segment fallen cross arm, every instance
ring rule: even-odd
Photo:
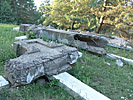
[[[87,33],[70,32],[62,30],[54,29],[48,28],[50,27],[43,26],[31,25],[23,24],[21,25],[20,26],[20,31],[27,32],[25,33],[30,34],[30,32],[31,32],[35,33],[33,35],[36,37],[42,38],[46,38],[50,40],[55,40],[59,42],[64,43],[68,45],[69,45],[86,50],[93,53],[101,55],[105,55],[106,53],[107,52],[103,49],[105,48],[107,44],[107,40],[103,38],[99,35]]]

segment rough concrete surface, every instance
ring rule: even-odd
[[[41,38],[46,38],[50,40],[55,40],[69,45],[81,48],[82,49],[87,50],[87,51],[102,55],[106,54],[106,50],[105,52],[104,47],[106,47],[107,43],[107,40],[103,38],[102,39],[100,35],[99,35],[87,33],[82,33],[67,31],[55,29],[44,26],[31,25],[27,26],[27,24],[23,24],[19,26],[21,27],[20,29],[21,31],[25,31],[25,26],[26,27],[27,27],[26,30],[27,29],[26,33],[31,35],[31,32],[35,33],[34,34],[34,36]]]
[[[132,42],[128,40],[125,40],[119,37],[115,36],[107,36],[109,37],[105,36],[100,36],[103,38],[107,40],[108,41],[107,45],[113,47],[119,48],[122,49],[129,50],[133,51],[133,50],[132,46],[128,46],[132,44]]]
[[[41,76],[45,76],[43,75],[49,76],[63,72],[71,69],[70,63],[71,64],[75,63],[81,54],[79,56],[78,50],[75,48],[70,47],[66,46],[66,45],[49,42],[50,43],[42,41],[44,40],[38,39],[34,39],[30,40],[26,40],[17,42],[14,43],[14,47],[16,52],[17,58],[11,59],[6,62],[5,69],[5,74],[6,78],[10,81],[12,85],[22,85],[31,83],[34,80]]]

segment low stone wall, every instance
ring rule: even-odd
[[[34,80],[41,76],[45,76],[43,75],[49,76],[63,72],[71,69],[70,63],[71,64],[72,64],[76,62],[80,55],[79,54],[77,49],[75,48],[69,47],[65,45],[61,44],[52,43],[44,42],[43,40],[39,39],[34,39],[32,40],[28,40],[17,42],[14,43],[14,47],[16,52],[17,58],[11,59],[6,62],[5,69],[5,77],[9,80],[12,85],[23,85],[31,83]]]
[[[23,31],[27,33],[28,34],[33,35],[29,33],[33,32],[36,37],[42,38],[46,38],[50,40],[55,40],[59,42],[60,42],[73,46],[78,47],[80,48],[88,51],[91,52],[102,55],[106,54],[106,50],[105,52],[104,47],[106,47],[107,43],[107,40],[103,38],[99,35],[87,33],[85,33],[71,32],[62,30],[54,29],[49,27],[38,25],[40,26],[35,25],[31,25],[29,24],[28,26],[24,24],[20,25],[20,31]],[[28,28],[25,28],[26,27]]]

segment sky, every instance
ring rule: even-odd
[[[38,10],[40,6],[40,5],[44,0],[34,0],[35,4],[37,7]],[[54,0],[49,0],[52,1]]]
[[[37,6],[37,10],[38,9],[40,5],[44,0],[34,0],[35,4]]]

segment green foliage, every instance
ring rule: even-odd
[[[45,2],[40,8],[40,10],[44,15],[41,19],[40,23],[42,23],[45,25],[53,25],[53,23],[54,23],[56,27],[66,29],[77,29],[84,30],[95,31],[97,27],[100,22],[100,18],[104,16],[102,28],[102,32],[114,31],[118,31],[116,32],[121,34],[119,35],[121,36],[133,38],[132,36],[133,34],[132,35],[133,15],[133,4],[131,0],[52,0],[54,1],[50,4],[49,2]],[[102,5],[104,4],[104,1],[106,1],[106,5]],[[106,10],[104,11],[103,9],[105,8]],[[46,0],[48,1],[50,0]]]
[[[4,1],[0,1],[0,22],[4,21],[8,22],[12,22],[14,19],[13,9],[12,9],[10,4],[11,2],[11,0],[5,1],[7,0],[2,0]]]
[[[29,24],[37,23],[37,20],[41,17],[41,13],[37,11],[36,10],[36,6],[35,8],[34,1],[32,0],[2,0],[4,1],[0,1],[0,7],[1,5],[0,14],[0,22],[2,23],[7,22],[5,23],[9,23],[9,22],[18,24],[25,23],[31,23]]]
[[[105,16],[103,17],[105,18],[103,24],[104,22],[104,26],[102,27],[106,27],[105,28],[109,26],[111,28],[113,29],[111,30],[115,30],[120,33],[120,36],[123,37],[133,38],[132,35],[133,37],[133,33],[129,32],[132,30],[133,30],[132,25],[133,27],[133,17],[132,19],[133,15],[133,2],[130,0],[106,0],[107,2],[107,6],[103,6],[107,9],[105,11],[99,10],[102,8],[95,9],[94,7],[95,12],[94,13],[96,16],[100,18],[101,16]]]
[[[51,5],[48,3],[45,4],[40,7],[40,11],[44,13],[43,21],[42,19],[44,25],[49,25],[49,23],[55,23],[59,26],[57,27],[61,27],[65,29],[77,29],[86,30],[84,29],[89,30],[94,30],[96,27],[96,25],[98,21],[97,17],[93,14],[90,13],[91,8],[92,4],[94,7],[94,3],[95,5],[97,4],[93,2],[96,0],[54,0],[52,4]]]
[[[39,9],[43,14],[44,15],[40,18],[39,23],[42,24],[47,25],[45,26],[51,25],[51,26],[56,28],[59,26],[57,24],[53,22],[53,17],[51,17],[50,13],[52,10],[50,3],[50,0],[44,0],[44,5],[43,3]]]

